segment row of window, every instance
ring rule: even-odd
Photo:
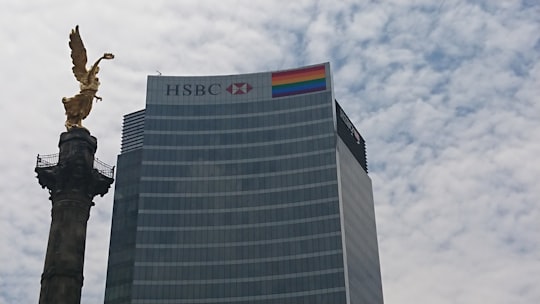
[[[267,157],[275,157],[330,149],[335,148],[335,137],[332,133],[328,135],[314,136],[302,138],[257,144],[251,144],[224,146],[188,147],[148,146],[143,147],[144,151],[143,161],[219,161],[234,160],[243,161],[247,159],[251,159]]]
[[[135,266],[134,280],[155,280],[159,281],[176,280],[188,281],[209,280],[247,279],[252,280],[265,280],[269,276],[273,276],[286,275],[343,268],[343,258],[341,254],[334,254],[309,257],[310,258],[285,260],[262,263],[244,263],[240,264],[208,265],[174,266]]]
[[[318,174],[324,170],[337,168],[334,164],[331,164],[291,170],[284,168],[280,171],[276,170],[276,168],[271,168],[272,172],[261,172],[250,174],[238,174],[237,168],[243,165],[235,166],[228,174],[224,174],[224,170],[220,170],[220,164],[210,168],[213,172],[220,171],[221,174],[209,174],[209,172],[202,171],[210,167],[202,165],[203,169],[201,171],[198,164],[191,166],[182,166],[189,169],[184,169],[180,176],[171,176],[168,174],[176,174],[178,170],[178,166],[159,166],[164,172],[157,171],[154,165],[150,165],[143,171],[152,172],[156,175],[143,175],[140,181],[174,181],[201,182],[203,183],[215,181],[219,182],[220,181],[224,182],[234,180],[257,179],[264,178],[293,176],[299,174],[310,174],[308,173]],[[262,166],[258,165],[257,167],[261,168]]]
[[[147,178],[143,177],[141,181],[141,190],[147,193],[215,193],[245,191],[256,191],[268,189],[275,189],[302,185],[306,185],[330,181],[335,181],[337,173],[335,167],[311,171],[309,172],[301,172],[284,175],[255,177],[239,178],[226,178],[218,180],[169,180],[166,178]]]
[[[346,304],[346,299],[345,288],[343,287],[296,293],[284,294],[278,294],[270,296],[255,296],[240,298],[207,298],[203,295],[195,300],[185,298],[176,291],[174,286],[171,286],[162,292],[170,294],[166,300],[154,299],[135,299],[131,302],[131,285],[125,284],[118,286],[113,286],[107,289],[105,295],[105,304],[123,304],[127,303],[140,304],[173,304],[211,303],[257,304]]]
[[[147,285],[143,283],[136,284],[133,293],[134,299],[181,299],[214,298],[224,298],[271,295],[301,292],[308,291],[319,291],[332,288],[344,287],[344,277],[343,272],[339,272],[317,275],[300,278],[292,278],[263,281],[248,282],[236,283],[238,282],[211,284],[181,284],[175,285],[157,284]]]
[[[278,192],[271,191],[265,192],[256,192],[234,193],[216,195],[212,193],[199,195],[173,195],[154,193],[141,193],[140,205],[139,209],[170,210],[174,210],[178,209],[185,210],[217,209],[228,208],[238,208],[264,206],[268,206],[291,203],[311,201],[321,199],[337,199],[338,192],[337,187],[337,180],[326,184],[306,185],[308,186],[289,189],[283,189]]]
[[[283,221],[288,221],[322,216],[339,214],[339,206],[336,198],[335,200],[327,200],[317,201],[307,204],[291,204],[278,206],[275,208],[247,208],[241,209],[237,208],[229,209],[225,208],[221,209],[203,209],[193,212],[190,210],[184,210],[181,202],[176,210],[165,210],[139,209],[138,222],[138,226],[151,226],[155,223],[161,226],[169,226],[179,223],[178,226],[183,226],[183,217],[191,217],[192,221],[201,226],[241,225]]]
[[[137,262],[133,264],[137,267],[139,266],[142,267],[169,267],[192,266],[228,265],[266,263],[278,261],[291,261],[319,256],[326,256],[339,254],[340,255],[343,253],[341,249],[332,250],[321,252],[322,251],[310,253],[294,255],[292,256],[282,256],[262,258],[258,258],[238,260],[228,260],[214,261],[180,262],[176,261],[170,262],[155,262],[151,261],[145,262]]]
[[[248,114],[253,113],[270,112],[302,108],[325,104],[332,105],[332,100],[330,91],[320,94],[300,95],[293,98],[277,99],[272,99],[252,102],[232,103],[200,104],[193,104],[187,105],[177,104],[173,105],[157,104],[148,103],[146,106],[146,115],[155,116],[161,116],[165,115],[176,116],[208,116],[229,115]]]
[[[178,279],[175,272],[170,272],[171,276],[171,279],[163,279],[160,273],[152,279],[148,279],[134,280],[134,285],[154,285],[158,284],[169,285],[195,285],[204,284],[208,285],[221,284],[237,283],[273,281],[284,279],[296,278],[301,279],[307,277],[312,277],[335,273],[343,273],[343,268],[324,269],[304,272],[290,272],[278,273],[277,268],[269,269],[269,275],[257,276],[249,276],[247,272],[240,275],[245,275],[240,277],[239,275],[237,267],[225,267],[221,269],[215,269],[221,273],[219,274],[209,271],[208,273],[211,277],[201,277],[201,272],[195,275],[196,279],[188,279],[180,273]],[[256,274],[255,269],[260,265],[249,265],[242,270]],[[201,270],[198,266],[192,270],[197,272]],[[186,275],[188,272],[186,269],[185,271]]]
[[[289,241],[285,240],[281,243],[260,244],[240,246],[230,246],[199,248],[177,248],[158,246],[151,248],[141,248],[137,247],[135,261],[140,262],[195,262],[206,261],[204,262],[238,260],[275,257],[295,255],[341,249],[341,236],[338,234],[331,236],[325,234],[319,237],[314,237],[310,239]]]
[[[213,177],[258,174],[265,174],[277,172],[283,172],[313,168],[315,168],[326,165],[336,165],[335,149],[322,151],[318,154],[305,155],[288,158],[275,159],[241,163],[224,163],[226,164],[206,163],[178,164],[174,162],[144,162],[142,169],[142,176],[149,177],[161,176],[162,177]]]
[[[219,131],[226,130],[245,130],[261,128],[274,128],[285,125],[303,123],[326,119],[333,121],[332,110],[331,106],[323,105],[324,106],[312,107],[305,109],[295,110],[291,112],[276,112],[268,113],[260,112],[251,116],[242,115],[238,116],[233,115],[229,116],[205,116],[201,117],[197,116],[189,117],[164,115],[166,116],[147,116],[144,123],[145,131],[154,130],[196,131],[215,130]],[[124,130],[124,135],[127,131],[134,132],[130,130]]]
[[[339,288],[326,289],[319,291],[315,291],[299,293],[267,296],[257,297],[231,298],[215,298],[209,299],[202,297],[201,300],[197,299],[195,303],[215,304],[227,303],[228,304],[234,303],[235,304],[346,304],[346,295],[343,287]],[[190,304],[194,303],[192,300],[172,300],[140,299],[129,303],[138,304]],[[124,304],[124,302],[105,302],[108,304]]]
[[[142,229],[150,226],[140,227],[142,231],[138,231],[137,236],[137,244],[179,244],[186,246],[197,244],[206,244],[211,247],[214,244],[221,244],[246,242],[259,243],[274,240],[282,240],[290,238],[295,238],[307,236],[320,235],[327,233],[338,233],[340,230],[340,223],[337,215],[334,217],[321,217],[309,222],[299,222],[285,223],[275,226],[268,226],[258,227],[252,224],[248,229],[241,226],[229,226],[219,225],[212,223],[208,226],[187,226],[187,221],[180,221],[191,219],[191,216],[180,218],[178,222],[173,223],[169,226],[161,225],[158,227],[186,227],[186,230],[174,231],[164,229],[161,231],[150,231]]]
[[[303,138],[323,134],[333,135],[331,120],[325,120],[319,120],[312,123],[284,128],[279,128],[267,130],[241,130],[230,133],[217,132],[213,132],[186,134],[167,134],[167,131],[163,134],[159,134],[160,131],[154,131],[157,133],[149,133],[145,134],[144,145],[155,145],[179,147],[231,145],[250,144],[290,139]]]

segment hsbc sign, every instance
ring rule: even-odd
[[[221,83],[214,83],[212,84],[167,84],[166,91],[166,96],[207,96],[209,95],[214,96],[222,94],[224,90],[223,89]],[[248,83],[233,83],[225,88],[225,91],[233,95],[247,94],[254,88]]]
[[[196,96],[215,95],[219,95],[221,92],[221,84],[216,83],[208,85],[198,84],[182,84],[184,85],[179,84],[173,85],[167,84],[166,95],[169,96]]]

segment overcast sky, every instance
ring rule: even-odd
[[[99,95],[103,97],[83,124],[98,138],[97,158],[114,165],[120,146],[122,115],[144,108],[147,75],[157,74],[186,76],[262,72],[330,61],[336,96],[366,140],[371,179],[373,183],[385,303],[491,303],[540,303],[540,160],[540,2],[536,0],[433,1],[427,0],[329,1],[114,1],[108,0],[76,1],[0,0],[0,82],[3,86],[0,107],[1,152],[0,175],[0,304],[37,303],[50,223],[50,204],[47,191],[39,187],[34,171],[36,155],[56,153],[65,118],[61,98],[78,93],[78,84],[72,76],[67,34],[78,23],[91,62],[109,50],[117,57],[101,64]],[[113,190],[103,198],[96,198],[88,225],[83,303],[103,303],[113,195]]]

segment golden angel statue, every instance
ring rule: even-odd
[[[70,33],[70,38],[69,45],[71,49],[71,55],[73,66],[72,70],[76,78],[80,84],[80,93],[72,97],[66,97],[62,98],[67,118],[65,124],[68,131],[74,128],[84,128],[81,121],[88,116],[91,110],[93,99],[102,100],[96,94],[100,85],[99,80],[96,76],[99,71],[98,65],[102,59],[113,59],[114,55],[110,53],[106,53],[93,64],[89,70],[86,69],[87,59],[86,50],[79,33],[78,24]]]

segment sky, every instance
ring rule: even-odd
[[[273,71],[330,61],[336,97],[366,141],[369,171],[373,184],[384,298],[386,304],[409,303],[449,304],[454,303],[540,303],[540,186],[540,5],[539,0],[470,0],[290,1],[134,1],[0,0],[0,81],[3,91],[0,106],[0,130],[2,137],[0,173],[0,304],[37,303],[50,223],[50,204],[47,191],[39,186],[34,171],[36,155],[57,153],[59,134],[64,131],[64,111],[60,98],[78,93],[78,84],[72,74],[68,34],[78,23],[91,63],[105,52],[114,52],[116,59],[101,63],[99,96],[103,97],[83,123],[98,139],[97,158],[113,166],[120,151],[122,115],[144,108],[147,75],[203,76]],[[95,197],[88,226],[82,303],[103,303],[114,188],[105,197]]]

